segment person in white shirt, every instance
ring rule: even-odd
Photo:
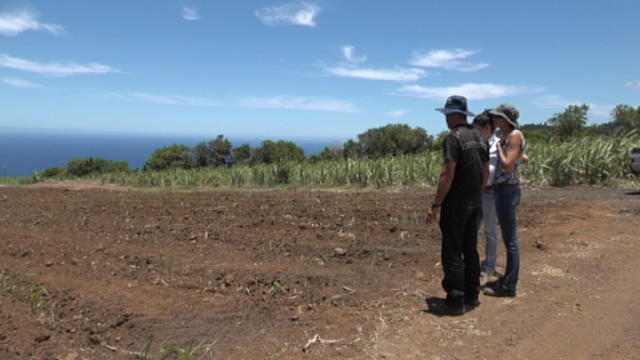
[[[485,243],[485,257],[481,264],[481,274],[488,279],[495,279],[502,275],[495,270],[497,256],[498,241],[497,222],[497,218],[495,204],[495,195],[493,185],[498,158],[497,147],[500,140],[495,133],[496,127],[492,117],[489,113],[490,108],[474,118],[473,125],[489,143],[489,178],[482,194],[482,203]],[[522,163],[528,162],[528,157],[524,153],[519,161]]]
[[[497,150],[497,144],[499,139],[495,134],[495,125],[487,110],[474,118],[473,124],[479,131],[484,139],[488,140],[489,146],[489,176],[488,181],[482,194],[482,203],[485,243],[485,258],[481,263],[481,274],[487,277],[498,277],[495,268],[497,256],[498,239],[497,226],[497,220],[495,208],[495,195],[492,188],[493,180],[498,159]]]

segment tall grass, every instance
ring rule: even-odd
[[[35,181],[33,177],[0,177],[0,185],[25,185],[34,183]]]
[[[278,164],[243,166],[238,166],[231,168],[201,169],[176,169],[164,171],[141,171],[112,173],[95,176],[104,183],[115,183],[130,186],[187,186],[224,187],[275,187],[280,186],[303,187],[374,187],[378,188],[398,186],[432,185],[436,183],[442,163],[440,153],[428,153],[414,156],[403,156],[392,158],[352,160],[343,159],[322,161],[315,163],[286,162]]]
[[[339,187],[374,188],[432,186],[437,183],[442,161],[440,151],[422,154],[376,159],[348,160],[344,159],[322,161],[315,163],[286,162],[279,164],[244,166],[229,168],[152,171],[135,171],[101,174],[92,176],[104,183],[113,183],[138,187],[164,187],[168,186],[211,187]],[[631,133],[625,136],[613,137],[590,137],[530,144],[527,150],[531,162],[520,167],[520,174],[523,182],[556,186],[575,184],[610,184],[615,180],[629,177],[629,150],[640,145],[640,133]]]
[[[527,151],[530,157],[530,163],[520,168],[522,177],[529,181],[548,184],[554,186],[562,186],[574,184],[609,184],[614,180],[629,177],[630,153],[631,148],[640,146],[640,135],[636,133],[631,133],[624,136],[612,137],[587,137],[574,139],[567,141],[535,144],[531,144]]]

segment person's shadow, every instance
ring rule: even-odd
[[[425,300],[426,302],[427,308],[423,310],[424,313],[431,314],[439,317],[450,316],[457,316],[451,314],[449,308],[446,303],[446,299],[437,297],[430,297]],[[465,307],[464,315],[465,314],[473,310],[477,307]]]

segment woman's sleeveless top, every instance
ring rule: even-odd
[[[495,185],[502,184],[519,184],[518,167],[521,160],[517,160],[515,166],[513,173],[507,173],[502,170],[502,165],[498,158],[498,163],[496,167],[493,184]],[[524,153],[526,148],[526,141],[523,134],[522,137],[522,142],[520,148],[519,154],[521,157]],[[509,148],[509,144],[505,137],[505,140],[501,140],[501,145],[506,152]],[[519,132],[519,130],[514,130],[514,132],[517,131]]]

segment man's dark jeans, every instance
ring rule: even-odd
[[[444,277],[442,285],[447,294],[447,303],[455,307],[463,305],[464,301],[477,299],[479,291],[479,281],[480,271],[479,256],[476,248],[478,230],[482,215],[481,206],[469,207],[454,207],[443,205],[439,222],[442,234],[442,247],[441,258],[444,271]]]

